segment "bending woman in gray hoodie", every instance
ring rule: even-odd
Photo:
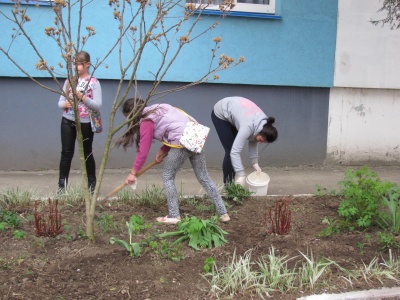
[[[216,103],[212,112],[211,117],[214,125],[225,151],[223,163],[223,178],[224,184],[231,183],[234,179],[236,184],[241,184],[243,187],[245,183],[245,168],[242,162],[241,153],[246,143],[248,143],[250,159],[255,170],[261,172],[258,162],[258,143],[264,143],[268,144],[274,142],[278,136],[277,130],[273,125],[275,121],[275,117],[267,117],[263,111],[254,103],[248,99],[236,96],[234,97],[228,97],[221,100]]]

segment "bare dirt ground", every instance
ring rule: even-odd
[[[0,291],[1,299],[170,299],[216,299],[210,291],[210,286],[202,277],[205,260],[212,256],[219,267],[231,260],[234,252],[238,255],[243,255],[247,250],[252,249],[251,257],[255,260],[268,253],[273,246],[277,255],[299,256],[299,251],[305,254],[312,254],[314,258],[326,257],[351,270],[362,268],[363,263],[368,264],[375,257],[388,257],[388,253],[380,252],[376,240],[376,228],[369,232],[356,232],[323,238],[315,236],[327,226],[321,222],[324,217],[336,218],[339,198],[335,196],[321,196],[289,198],[292,215],[292,227],[288,235],[282,236],[268,234],[264,221],[264,214],[269,207],[273,207],[280,197],[251,197],[241,205],[232,205],[229,210],[231,222],[218,224],[230,234],[226,236],[229,242],[221,247],[196,251],[183,243],[182,251],[184,258],[178,261],[166,260],[149,248],[143,247],[141,257],[130,257],[123,247],[108,244],[110,237],[115,236],[121,239],[129,240],[125,224],[131,215],[141,215],[149,227],[133,237],[138,243],[156,232],[173,231],[177,226],[154,223],[155,218],[166,214],[166,206],[153,208],[114,201],[109,204],[104,203],[98,208],[96,222],[96,243],[81,238],[80,230],[84,229],[85,211],[84,205],[64,205],[61,209],[65,231],[58,238],[44,237],[36,237],[32,218],[33,208],[16,208],[17,213],[27,220],[20,226],[27,234],[25,238],[16,240],[10,230],[0,231]],[[316,285],[314,290],[299,291],[291,294],[272,293],[272,299],[293,299],[307,295],[327,292],[334,293],[376,288],[397,286],[395,281],[382,278],[382,283],[375,279],[368,282],[360,280],[352,285],[335,275],[338,271],[333,269],[331,276],[323,279],[330,287]],[[199,218],[208,218],[213,212],[203,212],[186,202],[181,205],[181,215],[195,215]],[[221,295],[222,299],[259,299],[255,294],[246,293],[233,296]],[[115,228],[108,228],[99,221],[104,220],[104,216],[111,216]],[[372,238],[366,240],[366,234]]]

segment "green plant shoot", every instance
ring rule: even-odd
[[[383,212],[382,217],[383,222],[386,226],[385,227],[389,229],[392,233],[397,234],[400,232],[400,187],[396,186],[388,191],[387,196],[383,196],[383,202],[389,210],[389,212]]]
[[[129,238],[129,243],[124,240],[119,239],[115,237],[111,237],[109,242],[111,243],[109,244],[116,244],[122,246],[128,251],[130,256],[134,256],[136,257],[140,256],[141,249],[139,243],[133,242],[132,241],[133,231],[134,233],[135,227],[135,222],[136,218],[131,217],[129,222],[125,222],[128,230]]]

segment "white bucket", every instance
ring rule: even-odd
[[[259,172],[255,171],[247,176],[246,181],[248,185],[249,189],[250,192],[254,192],[255,193],[251,195],[253,196],[263,196],[267,195],[268,187],[270,180],[270,179],[269,175],[263,172]]]

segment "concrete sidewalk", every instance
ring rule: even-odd
[[[299,166],[297,167],[267,167],[263,168],[264,172],[268,173],[271,179],[268,188],[268,195],[290,195],[313,194],[316,190],[316,185],[329,190],[339,190],[338,186],[338,182],[344,179],[344,171],[348,168],[357,169],[360,167],[328,166]],[[14,189],[27,190],[32,192],[36,195],[42,197],[46,197],[54,194],[57,190],[58,174],[58,170],[50,170],[48,171],[0,171],[0,192]],[[176,178],[176,183],[178,191],[187,195],[201,195],[205,193],[195,176],[192,169],[187,168],[179,171]],[[130,169],[106,169],[100,190],[100,197],[104,196],[125,181]],[[138,178],[137,191],[139,192],[147,187],[154,185],[162,187],[161,175],[162,171],[158,165],[157,168],[150,169]],[[400,183],[400,166],[380,166],[369,168],[377,173],[382,180],[388,180],[392,182]],[[80,170],[71,170],[69,186],[75,187],[81,185],[81,174]],[[208,168],[210,175],[216,183],[218,187],[222,187],[222,169]],[[247,174],[254,170],[248,169]]]

